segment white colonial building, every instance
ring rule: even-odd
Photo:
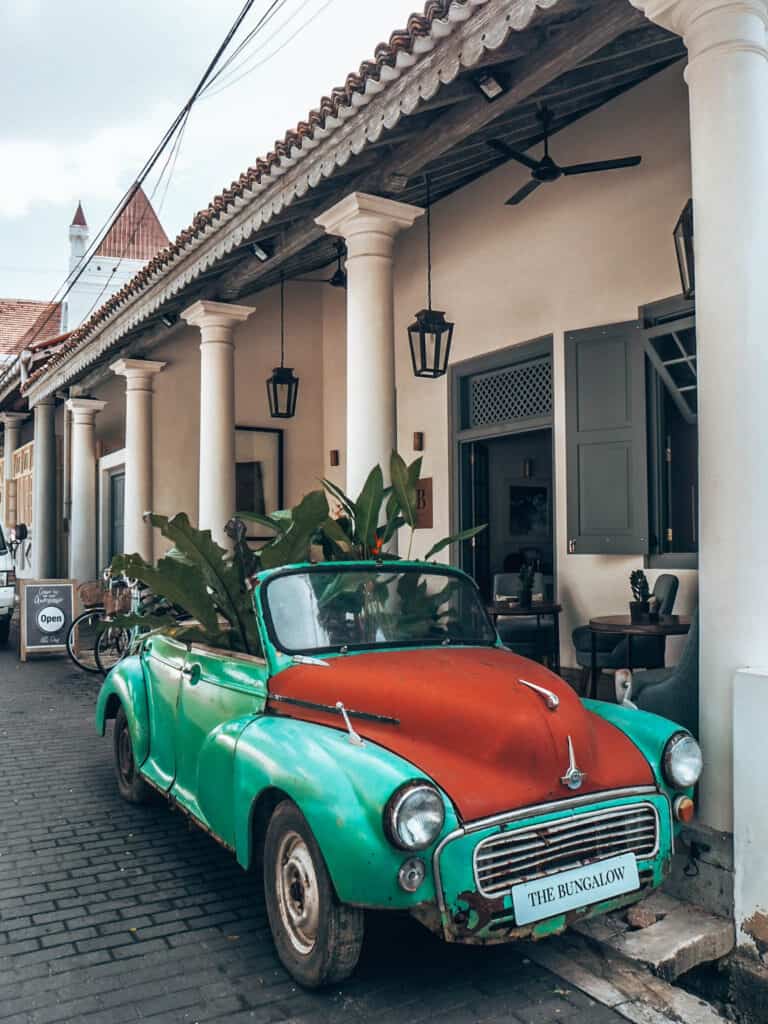
[[[265,509],[295,502],[324,475],[356,491],[370,465],[396,446],[408,459],[418,447],[432,494],[432,523],[418,533],[420,553],[441,535],[477,521],[488,521],[487,541],[453,554],[485,587],[533,548],[551,594],[561,603],[560,660],[575,667],[571,631],[591,617],[626,610],[631,569],[674,573],[681,583],[675,611],[700,614],[699,709],[706,769],[699,795],[700,830],[711,850],[688,892],[736,918],[738,942],[757,949],[768,898],[762,752],[754,737],[768,733],[767,531],[768,421],[765,416],[768,231],[768,1],[756,0],[444,0],[430,3],[262,160],[242,174],[118,295],[75,330],[66,346],[30,375],[23,392],[35,425],[34,572],[90,578],[121,548],[151,556],[159,550],[140,513],[185,511],[222,540],[225,520],[257,489]],[[434,380],[414,376],[407,329],[427,301],[426,188],[431,196],[432,303],[455,325],[448,373]],[[280,278],[284,279],[285,362],[301,381],[294,418],[271,420],[264,383],[281,360]],[[673,231],[690,197],[695,215],[695,299],[683,296]],[[330,286],[339,238],[346,250],[346,288]],[[542,162],[545,132],[554,167]],[[620,168],[588,167],[620,158]]]

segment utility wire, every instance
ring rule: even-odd
[[[53,305],[63,300],[87,268],[96,250],[106,236],[113,224],[123,213],[180,127],[186,120],[192,107],[207,83],[226,49],[256,0],[245,0],[244,4],[190,96],[141,168],[132,184],[113,210],[108,219],[99,231],[79,262],[67,276],[62,284],[57,290],[49,305]],[[29,340],[28,344],[34,343],[45,325],[45,320]],[[0,379],[1,384],[19,359],[18,355]]]
[[[335,0],[325,0],[321,7],[316,11],[279,45],[270,53],[237,75],[226,80],[216,89],[211,92],[205,91],[205,98],[211,98],[218,95],[241,80],[248,75],[266,65],[283,50],[308,27],[332,4]]]

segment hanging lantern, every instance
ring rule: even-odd
[[[444,375],[447,370],[454,327],[453,323],[446,320],[444,312],[432,309],[431,266],[431,209],[429,176],[426,180],[427,248],[427,308],[416,313],[414,322],[408,328],[409,342],[414,376],[433,379]]]
[[[272,376],[266,381],[267,392],[271,418],[292,418],[295,414],[299,383],[299,378],[294,374],[293,369],[284,365],[285,318],[284,303],[284,279],[281,275],[280,290],[281,345],[281,358],[279,367],[274,368]]]
[[[693,200],[689,199],[680,216],[674,230],[674,239],[680,276],[683,293],[686,299],[694,298],[695,292],[694,232],[693,213]]]

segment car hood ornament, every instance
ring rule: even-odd
[[[586,773],[580,770],[577,766],[573,744],[570,734],[567,739],[569,762],[568,767],[564,775],[560,778],[560,782],[572,790],[579,789],[586,777]]]

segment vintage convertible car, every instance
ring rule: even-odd
[[[581,700],[567,684],[539,664],[520,658],[502,646],[471,580],[457,570],[415,562],[302,564],[261,573],[254,581],[254,604],[264,656],[241,655],[156,635],[146,640],[141,655],[121,662],[106,679],[98,699],[97,726],[103,736],[107,719],[113,719],[117,787],[127,800],[141,802],[153,787],[230,850],[245,870],[262,863],[267,910],[278,954],[295,979],[307,987],[338,981],[352,973],[360,953],[365,908],[407,911],[449,942],[491,943],[560,932],[573,920],[631,904],[662,883],[669,870],[675,830],[693,814],[692,790],[702,766],[695,738],[666,719],[612,704]]]

